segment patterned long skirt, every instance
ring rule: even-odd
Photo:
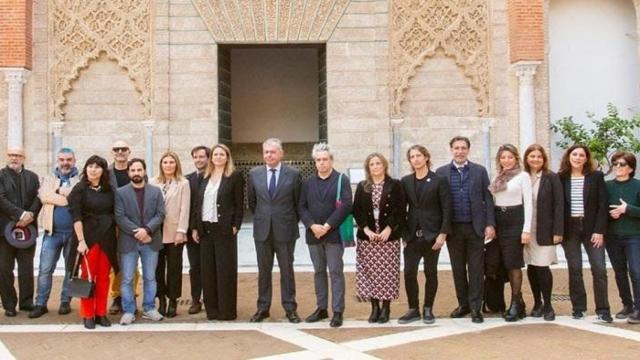
[[[365,241],[358,239],[356,251],[356,289],[358,297],[363,300],[368,301],[371,299],[386,300],[393,300],[399,298],[400,272],[400,253],[401,245],[400,241],[375,242],[369,241]]]

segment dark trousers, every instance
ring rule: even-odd
[[[162,245],[164,246],[159,252],[158,262],[156,270],[157,292],[156,296],[159,298],[164,297],[174,300],[180,298],[182,286],[182,274],[183,254],[184,244],[177,245],[170,243]]]
[[[272,272],[274,260],[274,253],[277,258],[280,271],[280,279],[282,306],[287,311],[297,311],[297,305],[295,295],[295,280],[293,267],[295,243],[295,240],[291,240],[275,239],[272,229],[269,235],[264,242],[255,241],[259,274],[259,284],[257,305],[257,309],[263,311],[268,311],[271,305],[272,291]]]
[[[203,226],[204,234],[200,235],[200,255],[201,275],[204,305],[208,317],[220,320],[234,320],[237,316],[237,236],[233,235],[231,226],[225,226],[214,223],[204,222]]]
[[[191,236],[192,235],[188,234],[187,249],[187,253],[190,267],[189,271],[190,285],[191,296],[192,300],[196,301],[200,301],[202,292],[201,278],[200,255],[200,244],[193,241]]]
[[[606,248],[615,274],[615,278],[621,300],[624,306],[631,307],[635,310],[640,310],[640,235],[624,236],[612,235],[608,235],[606,239]],[[632,296],[631,287],[633,290],[633,298]]]
[[[18,304],[20,308],[27,308],[33,305],[34,285],[33,261],[35,252],[36,245],[26,249],[19,249],[12,246],[7,243],[4,237],[0,237],[0,296],[4,309],[15,309]],[[18,266],[19,300],[14,286],[14,268],[16,261]]]
[[[448,236],[447,245],[452,267],[452,271],[458,304],[462,307],[467,307],[474,310],[480,310],[482,302],[484,273],[484,240],[476,234],[471,223],[456,223],[452,228],[452,233]]]
[[[587,298],[583,278],[581,245],[585,248],[591,268],[596,308],[596,313],[602,313],[610,311],[608,300],[607,279],[607,274],[605,260],[605,247],[595,248],[591,242],[591,234],[584,233],[583,218],[571,218],[569,227],[569,231],[562,244],[568,264],[570,297],[574,311],[587,311]]]
[[[310,256],[314,267],[314,284],[316,295],[317,308],[322,309],[327,309],[329,295],[327,270],[328,268],[331,281],[331,287],[332,309],[333,313],[343,313],[345,306],[345,281],[343,269],[343,260],[344,248],[341,242],[331,243],[324,241],[318,244],[308,244]]]
[[[417,279],[418,268],[420,260],[424,258],[423,269],[425,276],[425,290],[424,307],[432,307],[433,305],[438,286],[437,267],[440,250],[435,251],[431,249],[435,241],[428,241],[418,238],[408,243],[404,249],[404,276],[405,284],[409,306],[412,309],[419,309],[419,287]]]

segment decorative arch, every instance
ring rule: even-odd
[[[198,11],[216,42],[273,42],[296,41],[325,41],[329,39],[348,4],[351,0],[266,0],[262,1],[250,0],[191,0]]]
[[[152,33],[153,19],[150,0],[49,0],[49,40],[50,58],[53,62],[50,68],[49,91],[51,119],[63,120],[64,116],[63,108],[66,102],[66,94],[71,88],[72,81],[78,78],[81,70],[89,66],[90,61],[94,60],[104,53],[109,60],[113,60],[126,71],[140,95],[140,101],[144,107],[145,117],[151,118],[152,90]]]
[[[471,81],[471,86],[475,90],[479,116],[486,115],[490,112],[489,38],[488,33],[489,12],[486,0],[391,0],[391,80],[391,113],[393,117],[402,117],[401,107],[411,79],[428,58],[433,57],[439,48],[443,49],[446,56],[453,58]]]

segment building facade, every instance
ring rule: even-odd
[[[536,141],[550,147],[554,141],[548,124],[559,117],[603,110],[606,102],[614,102],[630,114],[640,102],[640,88],[638,84],[637,16],[640,0],[157,0],[7,0],[0,3],[0,70],[6,81],[0,84],[0,147],[25,146],[28,166],[42,174],[53,166],[55,150],[62,146],[75,148],[81,162],[94,152],[108,157],[111,142],[122,138],[131,144],[135,155],[157,160],[160,154],[170,148],[187,159],[191,147],[201,144],[230,143],[236,159],[250,162],[259,159],[259,144],[266,136],[282,137],[290,160],[309,159],[309,144],[326,139],[337,150],[336,166],[341,169],[361,169],[365,155],[376,150],[392,158],[396,175],[408,171],[404,153],[411,144],[420,143],[430,148],[435,165],[449,160],[448,141],[455,134],[472,138],[472,159],[488,164],[498,146],[508,142],[523,147]]]

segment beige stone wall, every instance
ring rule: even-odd
[[[389,0],[352,0],[334,29],[330,28],[321,34],[327,38],[328,139],[337,152],[336,165],[339,169],[360,168],[368,152],[379,151],[392,158],[390,115]],[[449,160],[448,139],[459,134],[469,136],[473,143],[471,157],[483,163],[482,122],[491,121],[492,157],[499,144],[518,141],[517,81],[509,64],[506,0],[489,0],[490,22],[489,62],[491,77],[490,113],[479,117],[476,95],[462,69],[451,59],[439,54],[427,60],[410,82],[402,108],[406,119],[401,126],[403,174],[409,170],[403,152],[415,142],[429,146],[436,166]],[[186,171],[190,171],[189,150],[199,144],[213,145],[217,140],[217,86],[217,46],[214,38],[191,0],[154,0],[153,99],[151,119],[155,121],[154,144],[156,163],[161,152],[171,148],[181,154]],[[66,146],[76,147],[82,157],[94,151],[108,156],[109,144],[116,138],[125,138],[133,144],[135,155],[143,156],[144,149],[141,104],[131,81],[124,70],[108,60],[100,58],[83,71],[68,96],[66,125],[63,131]],[[47,80],[50,52],[47,41],[47,0],[34,0],[34,68],[25,89],[25,144],[31,156],[28,165],[40,172],[47,171],[51,165]],[[548,110],[547,71],[544,65],[538,69],[536,91],[539,141],[548,146]],[[6,120],[0,130],[2,141],[6,141]],[[6,85],[0,86],[0,98],[5,100]],[[3,104],[0,100],[0,119],[5,119]]]
[[[378,151],[391,158],[391,131],[389,119],[388,64],[388,13],[389,7],[387,1],[351,1],[327,44],[328,140],[334,146],[336,153],[336,167],[341,170],[349,168],[362,168],[362,164],[369,152]]]

